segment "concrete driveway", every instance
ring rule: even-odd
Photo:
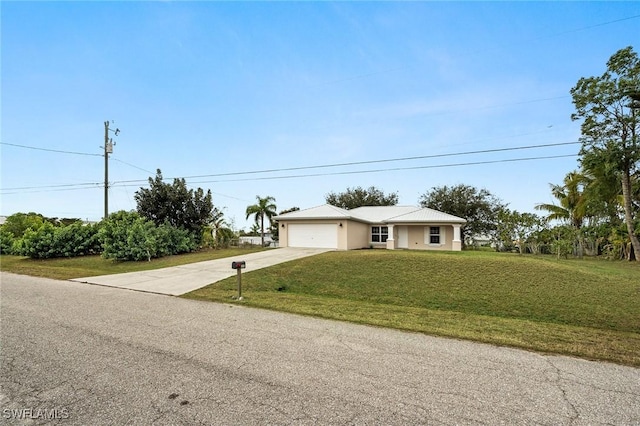
[[[230,268],[232,261],[243,260],[247,263],[243,272],[247,272],[298,259],[323,253],[332,250],[328,249],[300,248],[279,248],[230,258],[225,258],[147,271],[89,277],[77,278],[70,280],[77,282],[100,285],[153,293],[178,296],[232,276],[236,275],[236,271]]]

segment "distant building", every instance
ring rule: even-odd
[[[241,236],[238,241],[240,245],[252,245],[261,246],[261,236],[259,235],[257,236]],[[264,235],[265,246],[273,246],[273,240],[271,232],[265,232]]]

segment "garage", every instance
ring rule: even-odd
[[[338,245],[338,233],[336,224],[300,224],[290,223],[288,231],[288,247],[294,247],[317,248],[327,248],[336,249]]]

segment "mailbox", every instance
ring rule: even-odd
[[[232,264],[232,269],[236,269],[237,270],[246,268],[246,262],[244,261],[233,261]]]

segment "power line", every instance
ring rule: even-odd
[[[31,146],[1,142],[0,143],[2,145],[18,147],[28,149],[43,151],[59,153],[68,154],[88,156],[95,156],[102,157],[102,154],[85,153],[79,152],[68,151],[51,149]]]
[[[14,192],[3,192],[1,196],[12,195],[18,195],[36,193],[62,192],[67,191],[85,190],[88,189],[102,188],[103,183],[96,183],[92,186],[80,187],[52,189],[41,189],[46,187],[32,187],[25,190],[20,190],[17,188],[7,189]]]
[[[194,179],[240,175],[269,173],[293,171],[314,169],[349,166],[412,160],[440,158],[445,157],[468,155],[492,153],[510,151],[550,147],[579,144],[582,142],[576,141],[569,142],[555,143],[503,148],[469,151],[454,153],[436,154],[420,156],[405,157],[386,159],[361,161],[355,162],[338,163],[318,165],[293,167],[288,168],[270,169],[251,171],[232,172],[206,175],[199,175],[180,177],[186,179]],[[122,181],[118,183],[130,183],[141,182],[141,180],[132,180],[128,181]],[[177,179],[175,178],[165,178],[168,179]]]
[[[567,142],[542,144],[517,147],[511,147],[469,151],[453,153],[436,154],[420,156],[404,157],[388,159],[372,160],[353,162],[328,164],[263,170],[234,172],[204,175],[187,176],[183,177],[166,178],[163,180],[182,179],[196,179],[218,177],[284,172],[339,167],[403,161],[461,156],[523,150],[580,144],[582,142],[577,141]],[[99,185],[99,183],[81,183],[77,184],[54,185],[46,186],[9,188],[3,189],[7,191],[16,190],[23,190],[53,188],[93,185]],[[112,182],[116,185],[139,183],[148,181],[148,178],[143,180],[127,180]],[[336,172],[335,174],[347,174],[350,172]],[[411,168],[402,168],[396,170],[405,170]],[[265,178],[255,178],[255,180],[260,180]],[[459,165],[464,165],[468,163],[462,163]]]
[[[116,161],[134,168],[151,174],[152,174],[153,176],[154,172],[150,171],[132,164],[116,158],[115,157],[111,157],[112,160]]]
[[[564,154],[566,155],[544,156],[519,158],[457,163],[417,166],[367,170],[358,170],[310,174],[279,176],[271,176],[235,179],[218,180],[191,182],[192,184],[231,182],[250,181],[287,179],[298,178],[320,177],[325,176],[375,173],[386,172],[443,168],[467,166],[529,161],[576,157],[580,154]],[[89,188],[68,188],[66,189],[31,191],[27,193],[61,191],[79,189],[91,189]],[[116,187],[120,187],[137,186],[121,182],[117,184],[110,185],[110,188]]]
[[[416,170],[423,169],[443,168],[464,166],[481,165],[514,162],[564,158],[575,157],[579,154],[565,154],[567,155],[545,156],[495,160],[446,164],[418,166],[393,168],[370,170],[350,171],[323,173],[298,175],[278,176],[272,176],[251,178],[219,180],[208,181],[192,182],[192,184],[230,182],[285,179],[298,178],[318,177],[322,176],[343,175],[374,173],[396,171]]]
[[[102,183],[94,182],[90,182],[86,183],[66,184],[49,185],[41,186],[18,187],[12,188],[5,188],[1,191],[25,190],[36,189],[41,189],[50,188],[54,190],[60,189],[61,190],[65,190],[62,188],[75,189],[86,189],[82,187],[90,188],[98,185],[102,185]]]
[[[640,15],[634,15],[632,16],[618,19],[602,23],[599,23],[584,27],[565,31],[554,34],[552,35],[561,35],[584,31],[595,28],[612,24],[629,20],[640,18]]]
[[[101,157],[104,155],[102,154],[85,153],[79,152],[67,151],[51,149],[44,148],[24,145],[0,142],[1,145],[5,145],[35,150],[59,153],[78,155],[91,156],[96,156]],[[112,160],[119,162],[142,171],[153,174],[153,172],[116,158],[111,157]]]

